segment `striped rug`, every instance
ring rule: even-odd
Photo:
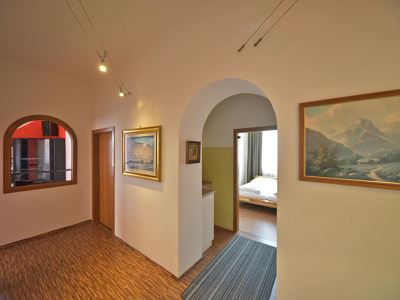
[[[196,278],[184,292],[182,296],[184,300],[207,299],[221,300],[224,299],[244,299],[248,300],[253,299],[269,299],[272,291],[276,276],[276,248],[236,235],[232,240]]]

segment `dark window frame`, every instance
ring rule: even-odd
[[[77,184],[77,138],[75,133],[71,127],[63,121],[54,117],[43,115],[30,115],[22,118],[16,121],[9,126],[5,133],[3,143],[3,193],[9,193],[25,191],[42,189]],[[12,179],[11,168],[13,135],[17,128],[26,123],[32,121],[38,121],[36,120],[48,121],[59,124],[61,126],[68,132],[71,137],[72,147],[72,165],[71,180],[67,181],[54,182],[11,187]]]

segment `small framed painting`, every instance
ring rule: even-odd
[[[152,127],[133,129],[123,131],[123,175],[127,175],[157,181],[161,181],[161,126],[155,126],[157,127]]]
[[[381,188],[400,189],[400,90],[387,91],[304,103],[300,103],[300,180]]]
[[[202,142],[192,141],[187,141],[186,144],[186,162],[187,164],[200,163],[201,143]]]

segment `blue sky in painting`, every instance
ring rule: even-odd
[[[132,142],[148,144],[149,146],[154,147],[154,136],[142,136],[138,137],[130,137],[130,138]]]
[[[324,105],[326,106],[322,106],[310,107],[306,109],[306,116],[309,117],[313,117],[315,115],[321,114],[328,110],[329,110],[330,106],[328,105]]]
[[[305,125],[309,128],[321,132],[327,136],[332,137],[345,131],[352,127],[354,123],[361,119],[365,119],[369,120],[378,128],[384,132],[392,132],[396,131],[400,134],[399,127],[400,129],[400,96],[394,96],[382,98],[347,102],[310,107],[306,107],[305,112]]]

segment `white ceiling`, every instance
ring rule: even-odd
[[[5,58],[83,79],[88,80],[94,79],[100,75],[93,70],[98,62],[98,58],[71,14],[64,0],[1,0],[0,5],[0,55]],[[180,0],[159,1],[139,0],[83,0],[86,9],[111,56],[116,68],[121,67],[124,62],[134,63],[152,44],[160,36],[179,23],[182,18],[187,18],[201,7],[202,1]],[[80,8],[78,0],[68,0],[84,21],[83,13]]]
[[[214,34],[223,43],[230,42],[234,51],[245,40],[279,1],[275,0],[170,0],[166,1],[136,0],[82,0],[111,57],[116,70],[123,70],[125,66],[134,66],[152,47],[156,47],[159,40],[181,26],[185,26],[185,36],[181,41],[188,42],[199,34]],[[99,60],[69,10],[64,0],[0,0],[0,55],[4,58],[86,80],[95,80],[102,76],[96,69]],[[317,18],[326,18],[330,9],[341,9],[342,6],[334,1],[307,0],[298,2],[295,12],[302,10],[304,22],[310,22],[310,18],[315,22]],[[377,5],[376,14],[381,14],[394,5],[379,5],[371,2],[370,6]],[[85,19],[77,0],[68,0],[78,13],[82,20]],[[340,28],[341,23],[327,18],[326,24]],[[394,26],[398,24],[398,11],[392,11]],[[385,0],[384,2],[399,5],[399,0]],[[366,2],[359,0],[352,3],[353,7]],[[304,35],[300,28],[305,24],[299,23],[297,31]],[[289,0],[284,2],[288,5],[294,1]],[[274,28],[275,34],[279,28]],[[86,27],[90,28],[86,22]]]

